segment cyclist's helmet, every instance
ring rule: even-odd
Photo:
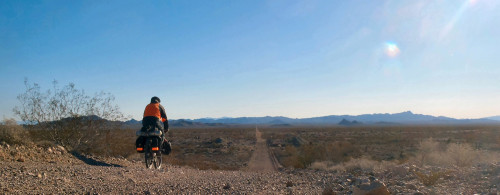
[[[151,98],[151,103],[160,103],[160,99],[157,97],[155,96]]]

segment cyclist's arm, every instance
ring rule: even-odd
[[[162,121],[164,125],[164,129],[167,130],[168,130],[169,126],[168,124],[168,120],[164,107],[161,105],[159,105],[160,112],[162,119]]]

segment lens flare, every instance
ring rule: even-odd
[[[387,56],[393,58],[393,57],[397,57],[399,55],[400,51],[400,50],[397,45],[396,43],[392,42],[386,42],[385,48],[385,52]]]

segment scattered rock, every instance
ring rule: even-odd
[[[58,151],[62,152],[60,153],[65,153],[66,151],[64,147],[60,145],[57,146]]]
[[[408,189],[413,190],[417,190],[417,187],[413,184],[409,184],[411,183],[405,185],[407,186],[404,186]]]
[[[25,162],[25,159],[22,157],[20,157],[16,160],[19,162]]]
[[[226,183],[223,187],[223,189],[227,189],[226,190],[231,188],[231,185],[228,183]]]
[[[291,181],[287,181],[286,183],[286,187],[292,187],[293,186],[293,182]]]
[[[356,195],[368,195],[366,194],[373,195],[390,195],[390,194],[385,184],[380,181],[373,178],[369,178],[371,179],[368,182],[366,179],[361,181],[358,185],[355,185],[353,189],[353,194]]]
[[[213,141],[216,143],[222,143],[223,141],[223,139],[221,138],[217,138]]]
[[[7,149],[11,148],[10,147],[10,145],[3,141],[2,141],[1,145],[3,146]]]

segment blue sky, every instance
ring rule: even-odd
[[[389,0],[369,1],[305,1],[272,0],[268,1],[105,1],[0,1],[0,100],[0,114],[5,117],[13,117],[12,108],[19,103],[15,97],[24,91],[24,77],[48,90],[54,79],[63,85],[72,82],[89,94],[104,91],[114,94],[122,112],[140,120],[144,107],[152,96],[160,96],[170,118],[183,118],[255,116],[285,116],[298,118],[339,114],[394,113],[410,110],[416,113],[464,118],[477,118],[500,114],[500,0],[432,0],[410,1]]]

